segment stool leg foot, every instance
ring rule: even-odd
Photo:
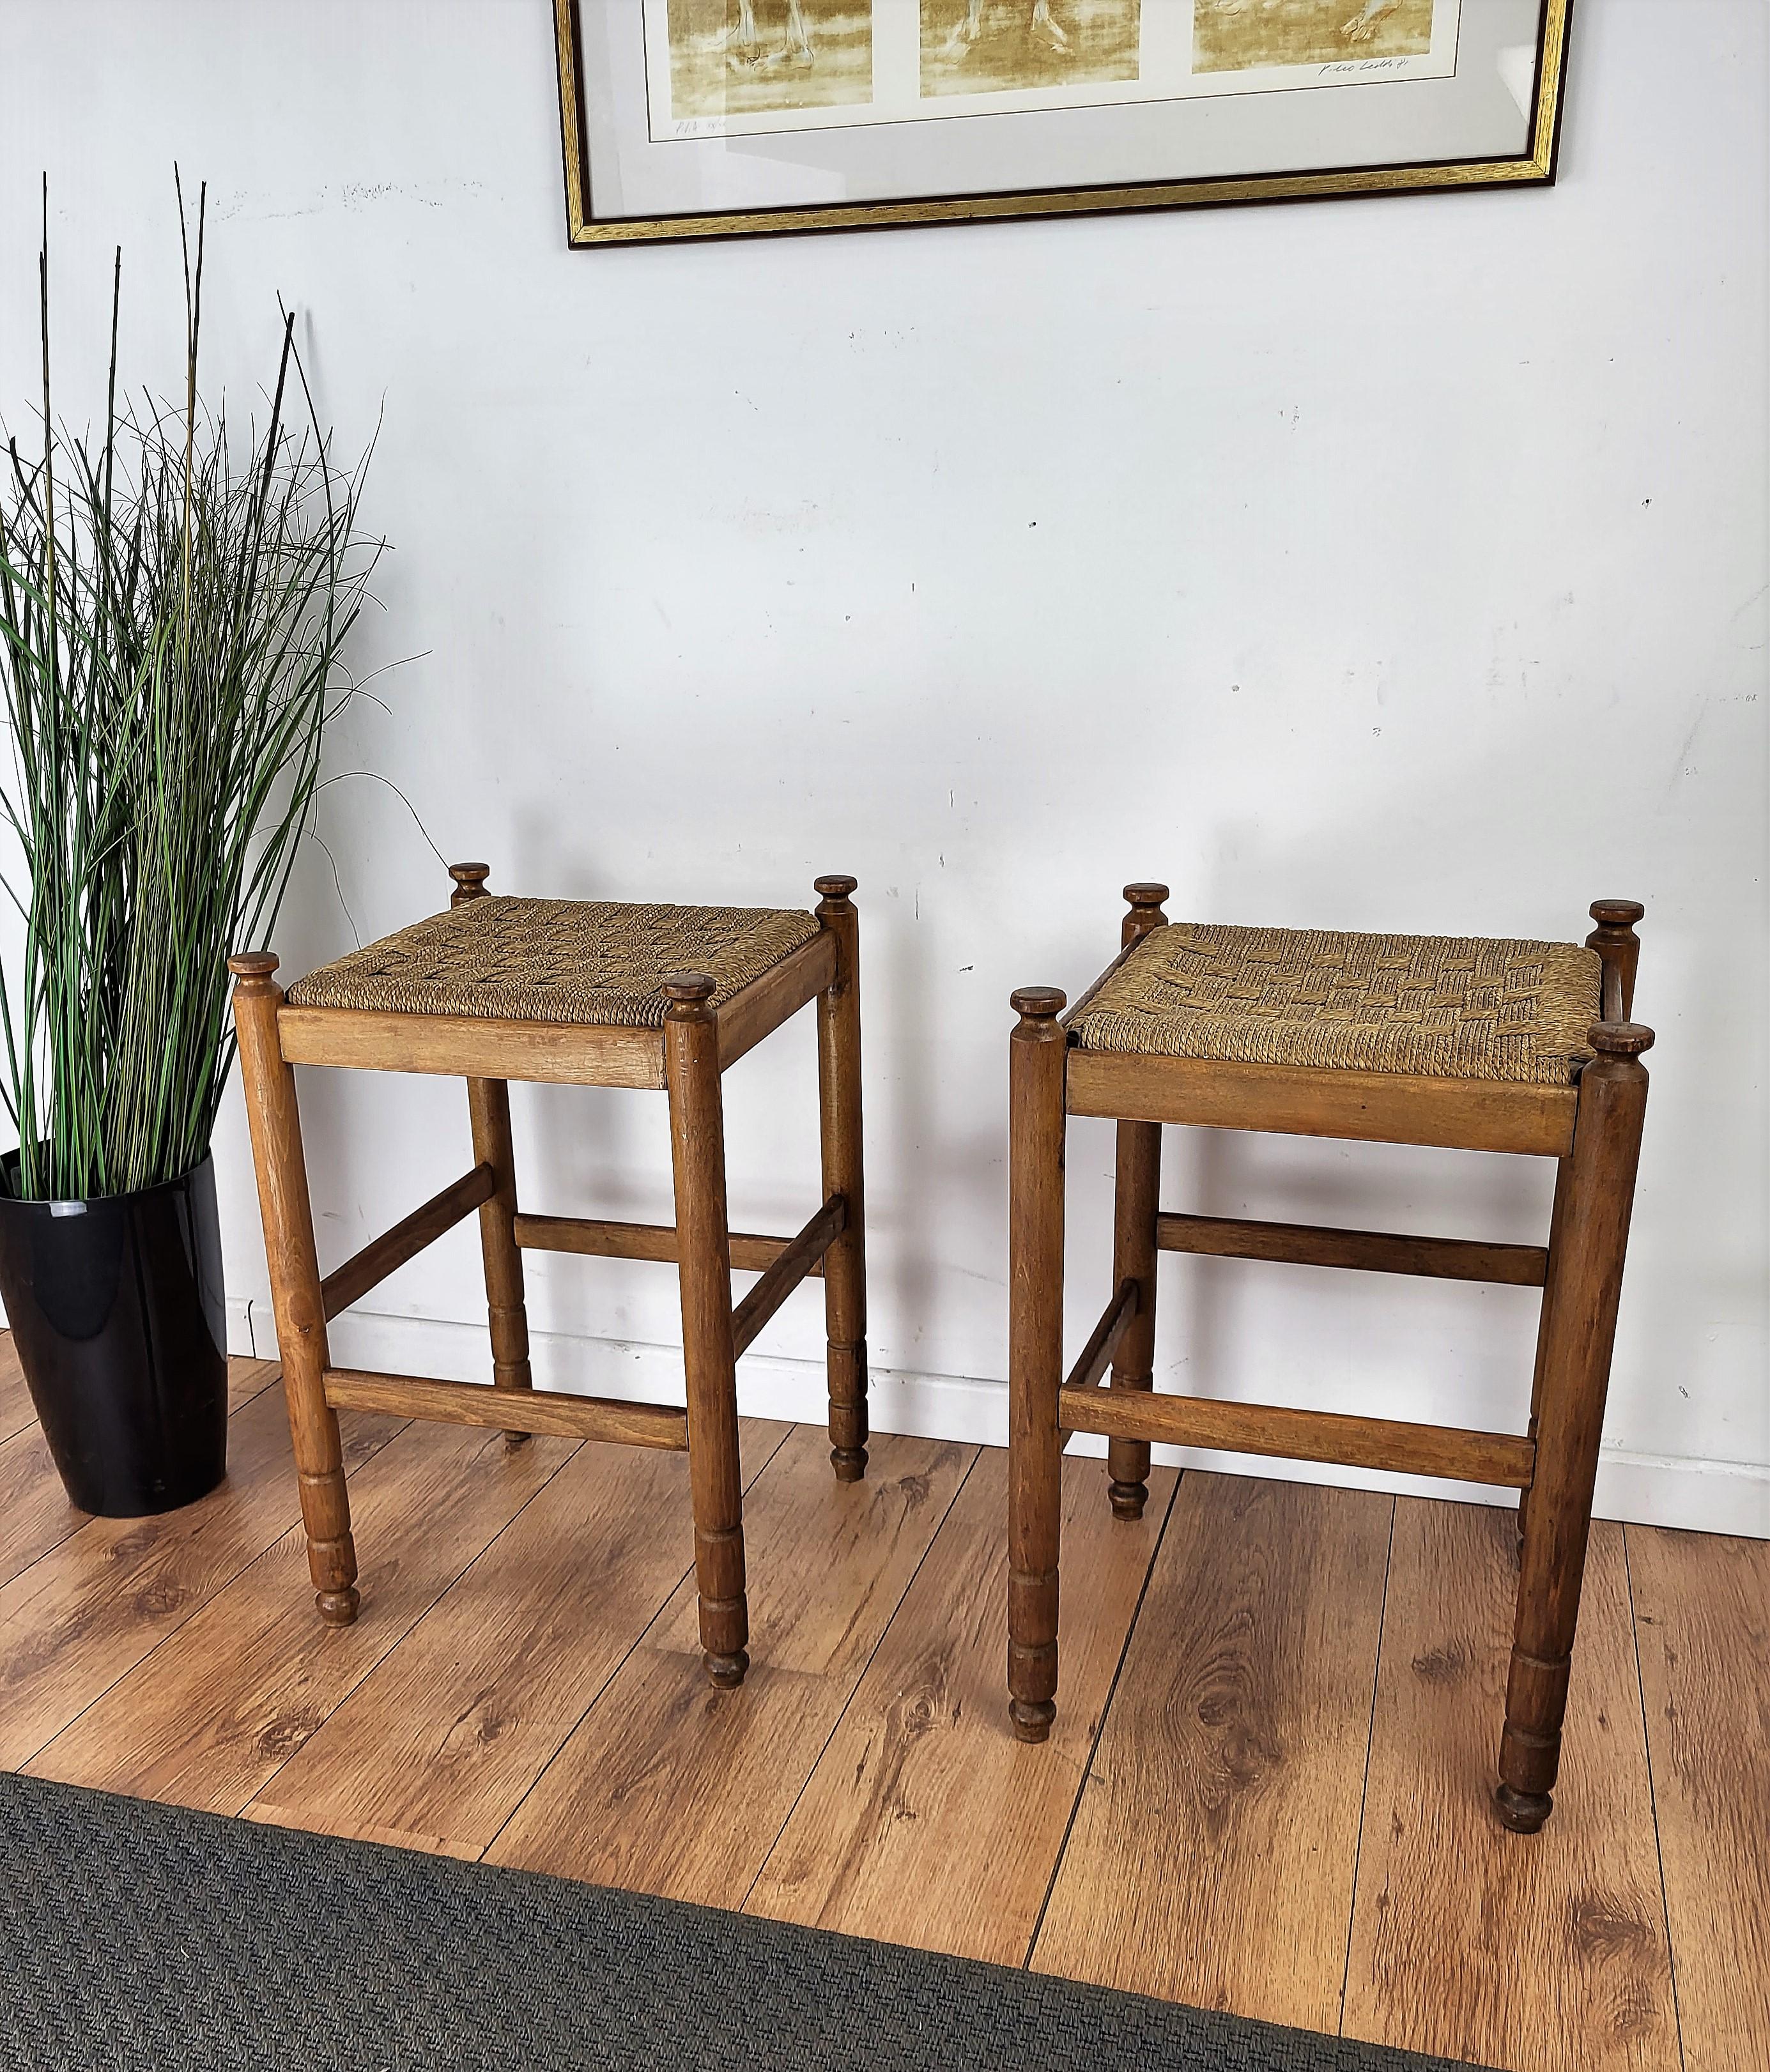
[[[862,1448],[832,1448],[830,1456],[835,1479],[842,1482],[857,1482],[864,1479],[869,1460],[867,1449]]]
[[[1115,1517],[1129,1521],[1138,1520],[1144,1515],[1148,1494],[1146,1483],[1141,1481],[1126,1482],[1113,1479],[1109,1482],[1109,1494],[1111,1509]]]
[[[1064,996],[1039,989],[1014,995],[1021,1018],[1011,1041],[1009,1545],[1007,1676],[1012,1731],[1020,1741],[1043,1741],[1051,1731],[1058,1678],[1058,1624],[1061,1511],[1060,1401],[1062,1348],[1066,1043],[1056,1021]]]
[[[844,1482],[858,1482],[864,1478],[868,1462],[867,1441],[870,1437],[866,1396],[866,1350],[864,1340],[851,1346],[831,1339],[828,1346],[829,1396],[829,1428],[831,1441],[830,1458],[836,1480]]]
[[[741,1523],[722,1530],[705,1528],[697,1516],[695,1536],[699,1631],[706,1675],[715,1688],[734,1688],[742,1684],[749,1667],[747,1603],[745,1589],[743,1536]]]
[[[750,1665],[747,1650],[739,1649],[731,1653],[718,1653],[709,1651],[704,1653],[705,1668],[710,1682],[718,1688],[735,1688],[742,1684]]]
[[[1525,1793],[1503,1783],[1496,1788],[1493,1799],[1500,1822],[1513,1833],[1535,1834],[1545,1825],[1552,1810],[1552,1796],[1548,1793]]]
[[[1010,1706],[1011,1723],[1015,1738],[1024,1743],[1036,1744],[1048,1741],[1055,1717],[1056,1706],[1052,1700],[1025,1700],[1011,1698]]]
[[[845,1226],[824,1257],[830,1458],[835,1478],[844,1483],[859,1481],[866,1472],[868,1440],[864,1183],[862,1147],[858,912],[851,902],[852,878],[831,876],[817,880],[819,923],[837,946],[836,977],[817,1001],[818,1063],[821,1171],[825,1199],[841,1195],[846,1205]]]
[[[307,1536],[310,1577],[315,1588],[316,1607],[323,1622],[340,1626],[354,1623],[360,1604],[356,1585],[358,1571],[350,1522],[349,1504],[335,1415],[330,1409],[331,1445],[339,1453],[338,1462],[327,1470],[298,1467],[304,1530]],[[299,1378],[291,1379],[290,1363],[284,1361],[284,1384],[289,1400],[292,1430],[312,1421],[310,1407],[297,1397],[307,1392]],[[316,1436],[310,1433],[297,1442],[297,1461],[324,1458],[327,1436],[323,1428]]]

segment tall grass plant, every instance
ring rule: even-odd
[[[208,412],[198,389],[206,192],[189,224],[180,187],[187,347],[183,404],[118,399],[117,352],[122,254],[116,259],[103,437],[72,434],[53,412],[47,185],[40,269],[42,440],[27,454],[9,440],[0,491],[0,658],[10,768],[0,767],[0,881],[23,922],[19,952],[0,965],[0,1096],[18,1130],[17,1193],[26,1198],[84,1198],[136,1190],[183,1175],[204,1157],[233,1051],[225,958],[268,939],[312,811],[326,729],[352,690],[341,656],[383,543],[361,537],[356,521],[367,459],[344,471],[320,427],[286,312],[267,416],[233,436],[224,405]]]

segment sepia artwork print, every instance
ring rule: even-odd
[[[1335,90],[1454,76],[1462,11],[1495,0],[644,0],[651,137],[656,142],[961,118],[972,113],[1021,113],[1319,88]]]
[[[1348,60],[1422,56],[1430,50],[1433,35],[1433,0],[1196,0],[1193,65],[1196,72],[1244,71],[1270,66],[1324,65]]]
[[[872,0],[667,0],[671,113],[674,120],[722,117],[871,101],[872,85]]]
[[[1266,200],[1553,183],[1572,0],[554,0],[568,224],[574,245],[1204,206]]]
[[[1072,84],[1134,80],[1139,72],[1141,0],[920,0],[920,92],[924,97],[955,93],[999,92],[1061,88]]]

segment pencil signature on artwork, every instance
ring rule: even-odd
[[[1293,64],[1324,64],[1347,58],[1396,58],[1426,55],[1431,48],[1435,0],[1197,0],[1193,25],[1195,70],[1221,72]]]

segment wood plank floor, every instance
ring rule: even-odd
[[[313,1614],[275,1368],[235,1363],[229,1481],[204,1503],[160,1521],[88,1520],[67,1505],[0,1337],[0,1766],[179,1803],[608,1882],[1080,1978],[1521,2072],[1743,2072],[1770,2057],[1770,1545],[1631,1527],[1595,1530],[1558,1810],[1541,1837],[1507,1836],[1488,1811],[1517,1553],[1507,1512],[1198,1473],[1155,1474],[1143,1521],[1110,1519],[1100,1462],[1065,1462],[1064,1671],[1056,1730],[1043,1749],[1015,1744],[1004,1723],[1005,1459],[994,1450],[882,1436],[863,1485],[835,1484],[821,1433],[747,1421],[743,1428],[755,1664],[741,1692],[712,1692],[698,1669],[685,1461],[545,1437],[512,1453],[496,1433],[356,1416],[344,1420],[364,1599],[354,1628],[325,1629]]]

